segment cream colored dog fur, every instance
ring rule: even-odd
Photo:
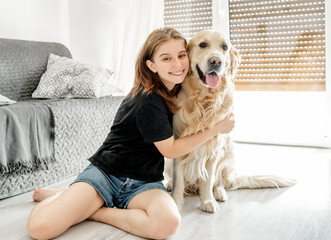
[[[233,94],[235,89],[234,82],[234,77],[240,62],[240,56],[238,52],[231,44],[228,38],[221,33],[211,30],[203,30],[195,35],[188,43],[188,49],[190,61],[190,72],[182,84],[182,89],[177,99],[180,109],[174,116],[174,125],[175,139],[197,133],[207,128],[212,128],[214,124],[222,120],[232,112]],[[173,172],[173,162],[167,159],[165,169],[165,176],[168,183],[168,190],[174,185],[172,196],[180,210],[183,206],[185,193],[198,193],[201,201],[201,210],[212,213],[218,211],[219,207],[217,201],[224,201],[228,200],[226,190],[233,190],[241,188],[255,188],[286,187],[295,184],[295,180],[270,175],[266,176],[238,176],[235,171],[234,166],[233,147],[230,135],[221,134],[215,137],[188,154],[175,160],[175,172]]]

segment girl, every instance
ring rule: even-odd
[[[214,128],[184,138],[174,139],[172,128],[172,115],[177,110],[174,100],[189,69],[189,61],[186,49],[186,41],[182,35],[173,28],[164,28],[153,31],[146,40],[136,62],[134,86],[119,108],[114,120],[113,126],[104,143],[89,160],[91,163],[67,189],[56,190],[48,189],[37,189],[34,193],[34,200],[41,202],[32,210],[27,225],[30,236],[37,239],[46,239],[53,238],[63,233],[70,227],[87,219],[106,223],[138,236],[156,239],[164,239],[174,234],[178,229],[181,218],[176,205],[163,186],[164,157],[175,158],[186,154],[216,135],[229,133],[234,128],[234,121],[229,116],[224,120],[216,124]]]

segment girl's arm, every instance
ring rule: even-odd
[[[170,159],[179,157],[184,155],[190,152],[210,139],[219,134],[226,134],[232,131],[234,127],[235,123],[235,119],[232,119],[233,114],[231,113],[223,120],[218,123],[211,129],[206,129],[202,132],[188,136],[175,139],[173,136],[167,139],[157,142],[153,142],[162,155]]]

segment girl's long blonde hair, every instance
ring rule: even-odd
[[[172,113],[175,113],[178,109],[174,101],[174,97],[178,94],[181,89],[181,84],[176,84],[174,88],[170,92],[160,79],[157,73],[152,72],[146,65],[146,61],[149,60],[153,61],[152,59],[154,54],[159,46],[164,43],[170,40],[174,39],[178,40],[182,40],[186,48],[187,43],[185,38],[178,31],[173,28],[166,27],[159,29],[155,30],[149,35],[142,48],[137,58],[135,68],[135,74],[134,85],[132,89],[128,95],[133,97],[137,95],[141,90],[148,94],[155,92],[161,96],[165,101],[168,107]]]

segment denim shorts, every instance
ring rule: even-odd
[[[78,182],[85,182],[93,186],[100,195],[104,200],[106,207],[114,207],[119,208],[126,209],[129,203],[134,197],[140,193],[153,189],[160,189],[166,191],[162,181],[153,182],[149,182],[137,180],[132,179],[124,177],[116,177],[110,174],[104,172],[93,164],[90,164],[77,178],[72,184]]]

